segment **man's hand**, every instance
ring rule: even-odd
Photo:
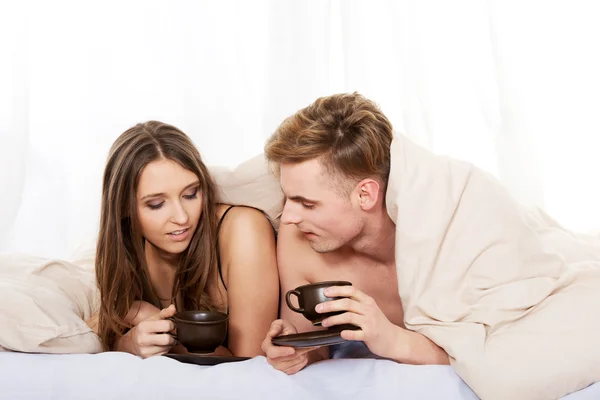
[[[316,306],[316,312],[325,313],[337,311],[347,311],[342,314],[326,318],[322,323],[323,328],[344,324],[351,324],[361,328],[357,330],[345,330],[341,332],[341,337],[347,340],[364,341],[372,353],[384,357],[390,357],[389,351],[397,347],[400,333],[403,329],[391,323],[372,298],[368,296],[353,286],[336,286],[325,289],[324,294],[329,297],[346,297],[341,299],[324,302]]]
[[[275,368],[289,375],[296,373],[306,366],[308,359],[308,353],[319,347],[314,347],[298,349],[285,346],[274,346],[271,338],[282,335],[296,334],[297,330],[290,322],[280,319],[274,321],[271,325],[270,329],[265,339],[262,344],[262,350],[265,354],[269,363]]]
[[[175,305],[171,305],[163,309],[159,312],[141,321],[124,336],[121,339],[119,344],[120,350],[127,351],[144,358],[156,355],[162,355],[168,353],[176,341],[170,333],[175,329],[174,322],[168,319],[176,313]]]
[[[382,357],[409,364],[449,364],[448,356],[445,351],[421,334],[407,330],[390,322],[373,299],[359,290],[352,286],[335,286],[325,289],[324,294],[329,297],[344,297],[346,298],[320,303],[316,308],[317,312],[322,313],[337,311],[347,311],[342,314],[329,317],[322,321],[322,326],[327,327],[344,324],[351,324],[361,328],[358,330],[345,330],[341,331],[341,337],[347,340],[364,341],[372,353]]]

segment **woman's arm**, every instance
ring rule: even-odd
[[[124,319],[126,323],[130,324],[132,327],[137,326],[140,322],[153,316],[161,312],[161,310],[155,306],[145,301],[134,301],[132,306],[127,314]]]
[[[269,221],[260,211],[246,207],[235,207],[228,214],[222,225],[219,234],[220,251],[223,275],[226,283],[229,309],[229,336],[228,347],[233,355],[251,357],[262,355],[261,345],[272,323],[277,317],[279,301],[279,279],[277,270],[275,236],[274,231]]]
[[[139,324],[143,320],[148,318],[160,312],[160,309],[147,302],[143,301],[135,301],[132,306],[125,318],[125,321],[133,327]],[[89,318],[89,319],[85,321],[86,323],[94,333],[98,334],[98,313],[96,313]]]
[[[144,301],[135,301],[124,319],[126,323],[130,324],[133,328],[136,326],[142,321],[151,317],[160,312],[160,309],[149,303]],[[117,339],[115,346],[116,351],[126,352],[136,354],[136,346],[132,339],[133,333],[131,328],[126,334]]]
[[[142,321],[151,319],[161,313],[161,310],[149,303],[144,301],[135,301],[124,319],[126,323],[130,324],[134,328],[142,322]],[[114,350],[124,352],[140,355],[140,346],[134,339],[134,329],[130,329],[126,334],[117,339]],[[87,320],[86,319],[86,324],[98,335],[98,312]]]

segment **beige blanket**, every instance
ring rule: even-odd
[[[519,205],[495,179],[469,164],[433,154],[398,135],[393,143],[390,185],[386,196],[388,211],[396,224],[396,256],[399,290],[405,311],[405,321],[408,328],[423,334],[446,350],[456,371],[482,399],[553,399],[582,388],[600,379],[600,238],[592,236],[576,235],[562,228],[540,211],[529,211]]]

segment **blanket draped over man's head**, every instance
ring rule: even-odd
[[[392,147],[392,165],[386,199],[389,214],[396,223],[396,260],[399,291],[404,309],[406,327],[421,333],[446,350],[456,371],[482,399],[552,399],[582,388],[600,379],[600,238],[575,234],[564,229],[540,211],[525,209],[491,176],[467,163],[436,155],[418,146],[402,135],[396,135]]]

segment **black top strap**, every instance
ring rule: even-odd
[[[219,275],[224,286],[227,291],[227,286],[224,281],[222,271],[220,256],[219,241],[219,233],[222,223],[224,219],[227,214],[234,206],[230,206],[223,214],[220,219],[217,228],[216,253],[217,257],[217,264]]]

